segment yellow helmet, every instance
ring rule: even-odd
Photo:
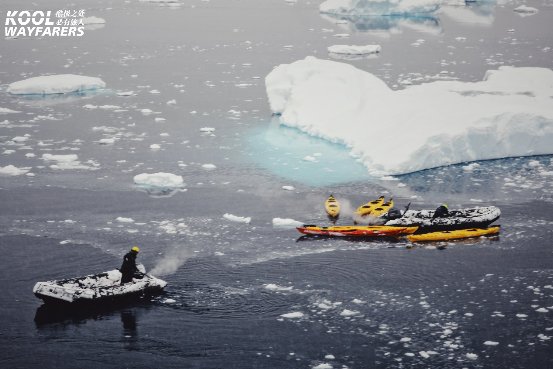
[[[140,250],[138,246],[133,246],[131,249],[131,251],[138,253]]]

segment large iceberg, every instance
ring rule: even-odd
[[[35,77],[11,83],[7,88],[7,92],[16,95],[35,95],[58,94],[62,94],[74,92],[79,92],[98,89],[105,88],[106,84],[100,78],[77,75],[69,74],[63,74],[59,75],[52,75]]]
[[[381,15],[411,15],[432,13],[440,7],[441,0],[325,0],[319,7],[320,12],[326,14],[354,16]]]
[[[347,64],[308,57],[306,59],[278,66],[266,78],[266,87],[271,110],[279,116],[280,124],[297,128],[311,135],[347,145],[373,175],[408,173],[428,168],[463,162],[506,157],[546,154],[553,154],[553,70],[545,68],[526,68],[505,67],[487,72],[482,82],[439,81],[410,87],[396,91],[392,90],[378,77]]]

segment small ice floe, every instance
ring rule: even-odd
[[[242,217],[234,215],[229,213],[225,213],[222,217],[230,221],[235,222],[249,224],[251,221],[251,217]]]
[[[466,355],[467,359],[472,360],[476,360],[478,359],[478,355],[474,353],[467,353]]]
[[[356,55],[363,55],[381,53],[381,45],[333,45],[327,48],[328,52],[333,54]]]
[[[25,174],[29,172],[30,168],[19,168],[13,165],[8,165],[4,167],[0,167],[0,175],[11,176],[16,176]]]
[[[335,34],[332,36],[339,38],[346,38],[350,37],[350,34],[346,33],[343,33],[339,34]]]
[[[25,157],[30,158],[34,158],[36,155],[33,153],[27,153],[26,152]]]
[[[535,310],[535,311],[539,313],[547,313],[549,312],[548,309],[542,307]]]
[[[355,310],[344,309],[340,314],[340,316],[348,317],[355,316],[360,314],[360,312]]]
[[[472,163],[465,166],[462,166],[462,169],[467,172],[471,172],[475,169],[480,167],[480,164],[476,163]]]
[[[276,284],[267,284],[263,287],[265,287],[265,289],[272,291],[291,291],[293,288],[293,286],[284,287]]]
[[[148,147],[152,150],[160,150],[161,148],[162,147],[158,144],[152,144]]]
[[[8,93],[16,95],[26,95],[30,94],[34,95],[57,94],[62,94],[74,92],[80,92],[88,90],[92,90],[105,88],[106,84],[100,78],[69,74],[61,74],[59,75],[54,75],[34,77],[27,79],[11,83],[7,89]]]
[[[311,368],[313,369],[333,369],[333,366],[330,364],[326,363],[322,363],[317,365],[313,367]]]
[[[134,91],[123,91],[115,93],[119,96],[125,96],[123,97],[132,96],[134,95]]]
[[[278,228],[294,228],[303,226],[303,223],[290,218],[273,218],[272,223],[273,227]]]
[[[98,143],[103,145],[107,145],[114,144],[116,140],[116,138],[105,138],[98,140]]]
[[[412,339],[409,337],[404,337],[400,339],[400,342],[405,342],[403,343],[407,342],[410,342]]]
[[[200,132],[205,133],[213,133],[215,130],[215,128],[211,127],[202,127],[201,129],[200,127]]]
[[[176,302],[176,300],[171,298],[167,298],[163,300],[162,299],[162,303],[168,304],[172,304]]]
[[[282,189],[289,191],[294,191],[295,189],[295,187],[293,186],[288,185],[284,185],[283,187],[282,185]]]
[[[104,24],[106,23],[105,19],[99,17],[94,16],[82,18],[83,25],[96,24]]]
[[[144,115],[149,115],[153,113],[154,113],[153,110],[146,108],[138,110]]]
[[[50,162],[55,162],[55,164],[51,164],[50,167],[52,169],[61,170],[84,169],[94,170],[99,168],[99,164],[91,160],[87,161],[88,165],[81,163],[78,159],[78,154],[62,154],[58,155],[50,154],[43,154],[41,158],[45,161]]]
[[[296,319],[301,318],[305,315],[301,312],[290,312],[292,313],[288,313],[280,315],[283,318],[292,319]]]
[[[524,5],[521,5],[512,10],[522,15],[532,15],[537,13],[540,11],[536,8]]]
[[[517,316],[515,317],[523,319],[529,317],[527,316],[529,315],[520,313],[515,315]]]
[[[306,156],[301,160],[305,161],[312,162],[317,162],[317,161],[316,157],[308,155]]]
[[[4,108],[0,107],[0,114],[7,114],[16,113],[20,113],[20,111],[16,111],[8,108]]]
[[[420,351],[419,354],[422,358],[426,359],[430,357],[429,353],[425,351]]]
[[[408,352],[404,354],[406,355],[404,356],[413,357],[416,355],[414,353]]]
[[[551,338],[551,336],[543,335],[545,334],[541,333],[536,336],[542,341],[549,341]]]
[[[167,100],[166,105],[176,105],[177,103],[178,102],[174,99],[168,101]]]
[[[335,356],[331,354],[327,354],[326,356],[325,354],[325,359],[328,360],[335,360]]]
[[[352,301],[352,303],[359,304],[359,305],[364,304],[366,304],[366,301],[355,298]]]
[[[29,137],[27,136],[16,136],[11,139],[12,142],[17,143],[22,143],[28,141]]]
[[[499,342],[493,341],[486,341],[485,340],[484,345],[489,346],[495,346],[499,345]]]
[[[216,169],[216,166],[214,164],[206,163],[208,164],[204,164],[203,163],[202,168],[208,170],[212,170]]]
[[[142,173],[134,176],[133,180],[136,185],[144,189],[149,193],[153,195],[170,195],[179,189],[183,189],[184,185],[183,177],[175,174],[162,172],[156,173]]]
[[[121,217],[117,217],[116,220],[117,222],[124,223],[134,223],[134,219],[133,218]]]
[[[149,93],[154,94],[160,94],[160,91],[156,89],[152,89],[154,90],[150,90]]]
[[[154,118],[154,120],[157,124],[158,123],[166,121],[166,118],[161,117],[158,117]]]

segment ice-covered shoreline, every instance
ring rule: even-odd
[[[402,174],[440,166],[470,161],[553,153],[553,111],[551,100],[553,93],[553,71],[546,68],[523,68],[505,67],[487,72],[481,82],[440,81],[413,86],[395,92],[373,74],[359,70],[347,64],[307,57],[306,59],[278,66],[266,78],[266,86],[271,110],[280,115],[281,124],[297,128],[311,135],[347,145],[373,175]]]

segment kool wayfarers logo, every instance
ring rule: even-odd
[[[84,35],[84,26],[83,19],[85,10],[60,10],[56,11],[54,17],[51,11],[46,11],[38,10],[34,11],[24,10],[14,10],[6,12],[5,27],[5,37],[13,38],[20,37],[79,37]]]

